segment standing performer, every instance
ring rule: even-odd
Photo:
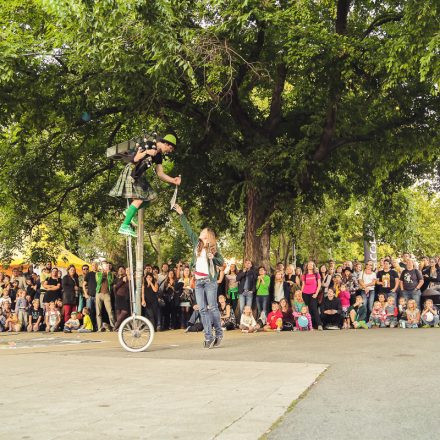
[[[194,270],[196,281],[195,289],[196,301],[199,308],[205,336],[204,347],[209,348],[220,345],[223,337],[223,333],[217,299],[217,290],[218,268],[223,265],[224,259],[218,251],[216,243],[216,237],[214,231],[209,228],[205,228],[200,232],[199,237],[192,230],[180,206],[175,203],[174,208],[180,216],[180,220],[183,227],[187,233],[193,245],[193,252],[191,266]],[[213,336],[212,331],[213,325],[215,329],[215,337]]]
[[[124,212],[125,218],[118,231],[121,234],[136,237],[136,233],[133,229],[131,225],[137,226],[137,222],[135,216],[138,210],[146,206],[149,201],[152,201],[158,196],[144,176],[145,172],[154,164],[156,165],[156,173],[160,180],[175,185],[180,185],[181,181],[180,176],[174,178],[167,175],[164,171],[162,165],[163,159],[163,155],[172,153],[176,147],[176,136],[172,134],[168,134],[162,138],[158,139],[156,145],[152,142],[147,142],[139,146],[136,152],[132,154],[130,163],[125,167],[116,184],[110,192],[110,196],[132,199],[132,203]]]

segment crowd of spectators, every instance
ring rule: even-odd
[[[311,260],[302,267],[286,266],[279,262],[272,273],[268,273],[265,267],[256,268],[250,260],[245,260],[241,271],[234,263],[221,267],[217,293],[222,326],[226,330],[238,329],[245,333],[264,331],[301,331],[383,327],[439,327],[440,279],[440,259],[424,257],[420,262],[406,253],[400,258],[385,257],[377,263],[371,262],[347,261],[339,265],[332,261],[318,266]],[[80,274],[71,265],[63,277],[60,270],[48,262],[38,275],[31,265],[26,273],[14,267],[11,277],[0,272],[0,331],[54,332],[59,331],[69,332],[116,331],[131,311],[128,268],[120,267],[114,270],[112,263],[104,262],[83,266]],[[189,265],[179,262],[173,269],[166,263],[160,268],[147,264],[144,270],[141,299],[143,315],[150,319],[156,331],[179,329],[187,331],[203,331],[194,292],[195,281]]]

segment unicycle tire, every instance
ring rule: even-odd
[[[137,315],[132,315],[124,320],[119,327],[118,334],[119,341],[122,347],[127,351],[134,353],[145,351],[151,344],[154,338],[154,328],[151,322],[145,317]]]

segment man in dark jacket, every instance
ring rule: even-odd
[[[324,298],[321,307],[321,320],[324,328],[331,330],[340,328],[342,324],[342,307],[339,298],[336,298],[334,293],[332,289],[329,289],[328,296]]]
[[[238,283],[238,288],[240,308],[240,316],[243,312],[244,307],[248,305],[252,308],[253,297],[256,289],[257,273],[253,265],[251,260],[245,259],[244,266],[242,271],[238,273],[236,279]]]

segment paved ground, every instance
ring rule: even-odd
[[[31,347],[30,335],[0,335],[0,361],[4,377],[12,378],[2,384],[3,396],[10,396],[0,402],[2,420],[15,420],[13,424],[0,424],[0,438],[60,438],[70,434],[83,438],[113,438],[196,439],[229,438],[249,440],[259,438],[294,401],[292,407],[266,435],[270,439],[387,439],[438,439],[437,416],[440,412],[440,401],[437,397],[440,379],[439,329],[379,329],[305,333],[257,334],[228,333],[223,346],[217,349],[205,350],[201,348],[202,335],[168,332],[159,334],[147,353],[129,354],[119,348],[114,334],[72,335],[57,334],[57,343],[40,341],[38,347]],[[33,401],[30,384],[35,373],[44,380],[44,397]],[[43,431],[23,429],[17,437],[16,426],[31,426],[30,417],[35,417]],[[297,402],[298,395],[312,384],[321,372],[319,379]],[[14,341],[17,347],[26,343],[29,348],[14,348]],[[60,339],[70,341],[66,346]],[[77,344],[79,340],[92,342]]]

